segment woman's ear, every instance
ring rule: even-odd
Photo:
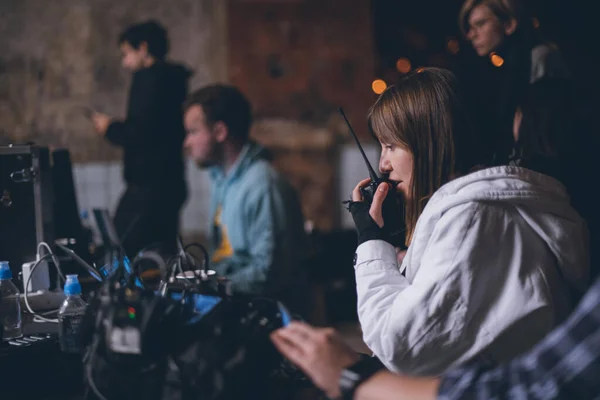
[[[509,36],[513,34],[516,30],[518,26],[518,23],[516,19],[515,18],[511,18],[509,21],[504,24],[504,31],[505,35]]]

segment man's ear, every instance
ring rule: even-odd
[[[142,41],[139,45],[137,50],[146,54],[150,54],[148,52],[148,45],[146,41]]]
[[[518,26],[518,23],[516,19],[515,18],[511,18],[509,21],[504,24],[504,31],[505,35],[509,36],[513,34],[516,30]]]
[[[217,121],[213,126],[213,131],[215,135],[216,141],[219,143],[223,143],[228,137],[228,128],[226,124],[221,121]]]

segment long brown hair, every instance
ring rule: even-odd
[[[384,91],[369,111],[368,118],[369,127],[381,143],[398,145],[409,151],[413,157],[412,181],[409,189],[411,193],[410,200],[405,203],[406,245],[410,243],[417,221],[430,197],[443,185],[455,177],[466,173],[477,165],[487,164],[489,157],[484,151],[462,106],[455,77],[450,71],[437,68],[425,68],[405,76],[395,85]]]

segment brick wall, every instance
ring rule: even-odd
[[[311,123],[321,126],[327,123],[341,104],[355,125],[358,133],[365,136],[365,118],[367,110],[375,98],[371,90],[371,83],[374,77],[374,49],[371,22],[370,1],[366,0],[261,0],[229,0],[227,16],[229,77],[231,82],[240,88],[252,100],[258,118],[276,117]]]
[[[274,150],[274,165],[285,174],[300,193],[304,214],[318,229],[329,230],[339,226],[341,211],[339,192],[344,171],[340,171],[340,143],[348,139],[347,129],[340,121],[337,109],[340,105],[344,108],[359,135],[366,139],[366,112],[376,97],[371,90],[374,73],[373,39],[371,23],[370,0],[345,1],[341,0],[229,0],[227,16],[229,81],[241,89],[252,102],[257,120],[253,135]]]
[[[76,164],[74,169],[80,208],[103,207],[113,209],[123,188],[120,176],[120,153],[96,135],[77,107],[88,104],[115,116],[123,115],[130,76],[120,68],[116,36],[127,24],[150,18],[158,19],[169,29],[172,45],[171,57],[196,70],[191,85],[192,89],[216,81],[228,81],[240,87],[252,100],[259,118],[257,129],[268,135],[286,134],[300,139],[288,143],[261,137],[277,149],[276,166],[287,175],[300,192],[306,217],[323,229],[335,227],[340,221],[340,201],[355,184],[354,165],[363,171],[359,155],[351,144],[348,150],[331,148],[339,145],[341,132],[348,135],[336,114],[336,106],[343,105],[360,135],[364,135],[365,114],[375,97],[370,88],[373,77],[373,56],[369,1],[359,0],[349,3],[341,0],[169,0],[98,0],[83,2],[76,0],[5,0],[0,2],[0,106],[0,143],[31,141],[55,147],[68,147]],[[205,231],[209,189],[206,173],[189,164],[188,171],[190,194],[182,218],[183,232]],[[307,140],[326,131],[329,146],[307,148]],[[347,214],[342,212],[341,225],[348,225]]]

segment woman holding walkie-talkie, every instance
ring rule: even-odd
[[[350,209],[360,234],[355,266],[358,296],[358,311],[365,342],[378,358],[391,370],[420,375],[438,375],[452,367],[472,361],[494,364],[508,360],[529,349],[565,318],[574,306],[574,298],[589,285],[588,235],[585,223],[571,207],[564,186],[553,178],[519,167],[491,166],[479,143],[484,134],[474,132],[462,107],[453,75],[444,69],[427,68],[410,74],[382,94],[371,109],[368,118],[370,128],[381,143],[380,171],[388,176],[389,181],[380,184],[370,205],[365,204],[360,188],[370,183],[370,179],[360,182],[353,192]],[[408,250],[401,264],[397,261],[395,248],[389,241],[390,226],[398,222],[387,219],[382,207],[385,197],[397,194],[403,197],[405,204],[406,243]]]

